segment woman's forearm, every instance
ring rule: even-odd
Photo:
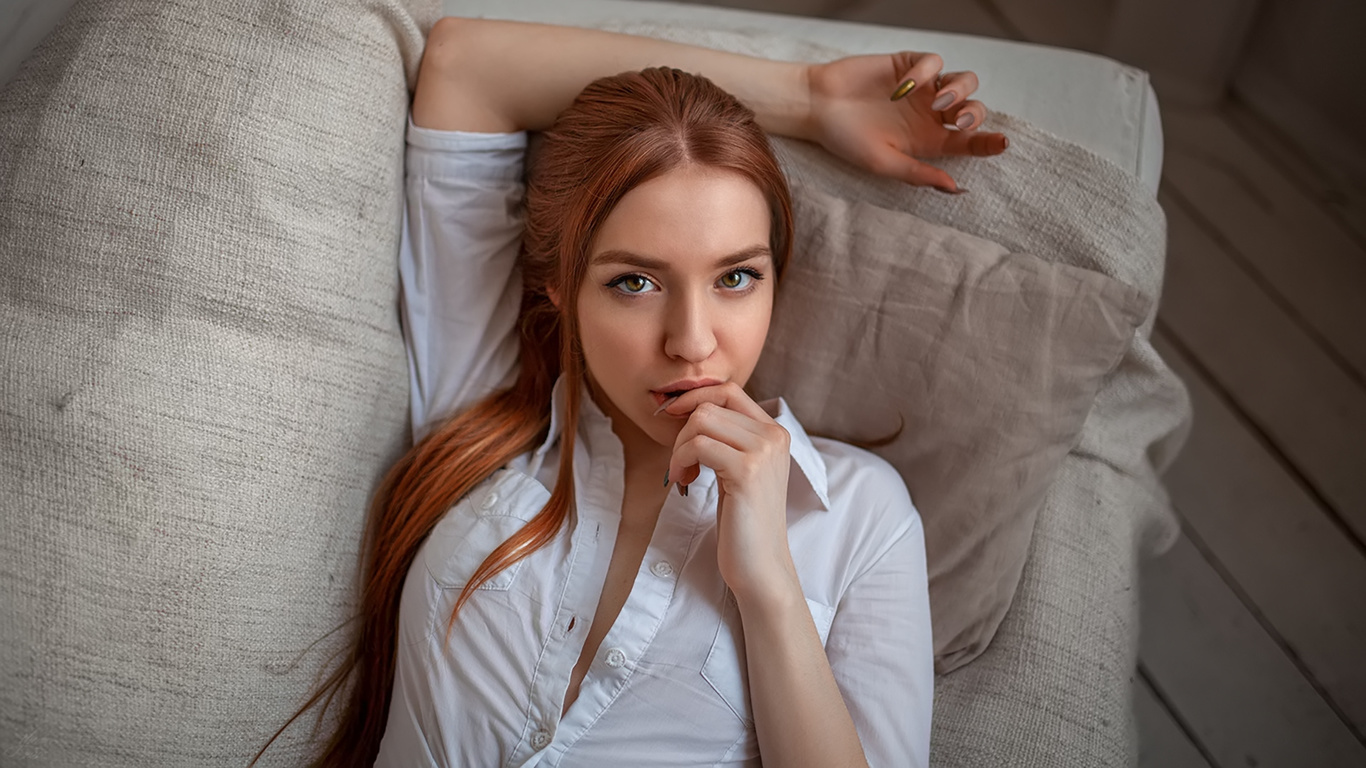
[[[586,29],[515,22],[448,17],[439,20],[430,33],[413,102],[413,121],[421,126],[445,130],[499,132],[546,129],[588,83],[600,77],[656,66],[671,66],[708,77],[754,110],[764,130],[774,133],[807,139],[809,104],[806,64],[771,61],[649,38]]]
[[[765,764],[781,766],[867,766],[858,734],[834,677],[808,607],[798,585],[783,599],[768,598],[747,603],[737,594],[743,623],[750,696],[761,752]]]

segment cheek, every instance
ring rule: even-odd
[[[599,299],[581,297],[579,307],[579,334],[585,357],[596,378],[608,378],[602,375],[609,371],[627,368],[632,360],[640,360],[644,349],[648,347],[651,336],[648,319],[637,313],[624,312]]]
[[[733,362],[738,369],[735,373],[746,379],[756,366],[770,327],[772,302],[771,295],[769,300],[749,303],[723,326],[723,346],[732,352]]]

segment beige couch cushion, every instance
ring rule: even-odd
[[[0,94],[0,505],[6,522],[0,549],[0,765],[241,766],[298,705],[339,637],[308,648],[352,611],[358,546],[366,501],[379,475],[406,445],[406,363],[398,322],[396,252],[401,205],[407,89],[438,6],[435,0],[339,0],[325,5],[297,0],[87,0],[76,5]],[[267,765],[300,765],[307,725],[295,729],[270,753]]]
[[[925,521],[937,671],[945,673],[976,657],[987,645],[1015,595],[1038,511],[1062,461],[1076,441],[1102,382],[1128,349],[1151,301],[1137,290],[1101,273],[1006,250],[991,242],[911,215],[833,196],[802,184],[793,188],[798,248],[779,292],[772,332],[751,386],[760,398],[782,393],[809,431],[843,439],[871,441],[901,430],[894,442],[874,450],[900,470]]]

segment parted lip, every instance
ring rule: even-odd
[[[687,379],[674,382],[651,391],[656,394],[667,394],[672,392],[685,391],[707,386],[712,386],[724,383],[719,380],[709,378],[694,380]]]

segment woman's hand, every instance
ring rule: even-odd
[[[916,159],[956,155],[987,156],[1003,153],[1009,142],[1002,133],[977,133],[987,114],[983,103],[967,99],[979,86],[974,72],[941,73],[944,61],[936,54],[904,52],[895,54],[857,56],[809,66],[807,74],[810,93],[810,136],[833,154],[874,173],[913,184],[933,186],[945,192],[958,192],[956,182],[944,171]],[[915,87],[905,97],[892,101],[892,95],[906,79],[915,80]]]
[[[718,565],[723,578],[742,604],[777,598],[801,588],[788,544],[786,498],[790,461],[790,436],[734,382],[691,390],[664,407],[669,416],[688,419],[676,440],[667,476],[682,487],[697,479],[700,464],[711,468],[717,476],[719,488],[718,517]]]

